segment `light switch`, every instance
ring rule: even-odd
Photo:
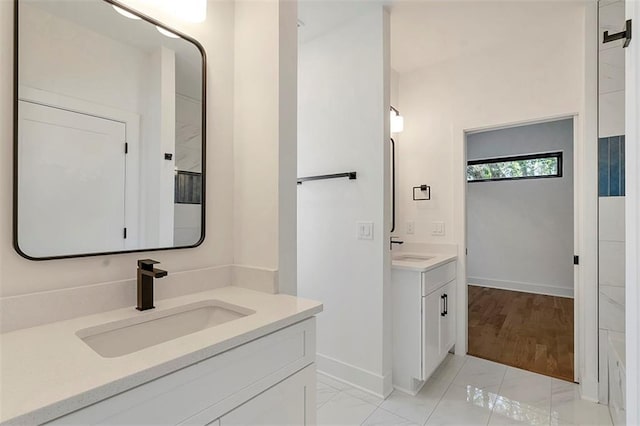
[[[357,222],[357,238],[361,240],[373,240],[373,222]]]
[[[445,234],[445,227],[444,222],[437,221],[433,221],[435,222],[432,222],[432,235],[440,236],[444,236]]]
[[[414,234],[415,232],[415,222],[411,221],[407,221],[406,224],[406,234]]]

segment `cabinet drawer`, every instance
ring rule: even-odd
[[[302,368],[313,363],[315,355],[315,317],[245,344],[90,406],[55,420],[47,424],[92,424],[127,425],[138,424],[175,425],[186,421],[197,413],[206,413],[207,420],[200,419],[202,425],[208,423]]]
[[[456,267],[457,263],[456,261],[452,261],[426,272],[422,272],[422,295],[426,296],[443,285],[448,283],[456,278]]]
[[[312,425],[316,423],[315,412],[316,400],[315,396],[316,388],[316,373],[315,366],[309,366],[269,389],[223,416],[219,420],[219,426],[242,426],[307,425]]]

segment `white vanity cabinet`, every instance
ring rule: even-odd
[[[311,406],[310,384],[315,382],[315,368],[310,366],[281,382],[223,416],[213,425],[229,426],[245,425],[249,426],[288,425],[302,425],[309,424],[308,412],[315,409],[315,401]]]
[[[408,393],[415,394],[440,364],[455,344],[456,322],[455,317],[456,295],[456,261],[451,261],[426,271],[392,268],[393,322],[393,386]]]
[[[64,425],[122,425],[143,424],[166,425],[232,425],[289,424],[302,425],[315,424],[316,403],[315,398],[316,385],[315,366],[315,318],[312,317],[219,354],[54,420],[47,424]]]

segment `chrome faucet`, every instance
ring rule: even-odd
[[[154,278],[161,278],[167,276],[168,272],[163,270],[154,268],[153,265],[161,262],[150,259],[143,259],[138,261],[137,278],[137,309],[141,311],[147,310],[155,308],[153,300],[154,286]]]

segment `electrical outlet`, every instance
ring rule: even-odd
[[[357,222],[357,238],[360,240],[372,240],[374,239],[373,234],[373,222]]]
[[[406,234],[414,234],[415,232],[415,222],[411,221],[407,221],[406,224]]]
[[[437,221],[433,221],[435,222],[432,222],[432,235],[437,236],[444,236],[445,234],[445,226],[444,222]]]

